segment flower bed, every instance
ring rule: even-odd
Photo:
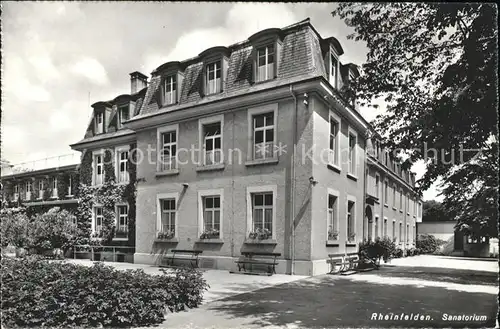
[[[160,323],[164,320],[167,309],[174,312],[198,306],[202,301],[202,293],[208,287],[200,271],[177,270],[174,274],[148,275],[142,270],[134,270],[120,271],[102,264],[95,264],[91,267],[62,262],[48,262],[32,256],[25,259],[13,259],[3,256],[1,277],[2,281],[1,320],[5,327],[76,327],[109,327],[142,326]]]

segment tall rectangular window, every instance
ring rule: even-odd
[[[383,236],[386,237],[387,235],[387,229],[388,223],[387,219],[384,218],[383,227]]]
[[[393,196],[393,200],[392,204],[395,209],[396,205],[396,186],[397,185],[393,184],[393,190],[392,188]]]
[[[103,168],[104,170],[103,163],[103,155],[101,154],[96,154],[94,157],[94,185],[102,185],[103,183],[104,173]]]
[[[376,215],[375,219],[374,228],[374,236],[376,239],[379,235],[379,219]]]
[[[396,236],[396,224],[395,220],[393,220],[392,231],[392,237],[395,242]]]
[[[350,242],[354,241],[355,237],[355,230],[354,226],[355,220],[355,202],[351,201],[348,201],[347,206],[347,237],[349,242]]]
[[[328,195],[328,240],[337,240],[339,234],[337,218],[337,197],[333,195]]]
[[[399,243],[402,243],[402,224],[400,221],[399,226]]]
[[[161,148],[160,169],[161,171],[176,169],[177,167],[177,144],[176,131],[168,131],[170,132],[165,132],[161,134]]]
[[[356,175],[356,150],[357,138],[354,134],[349,134],[349,159],[348,157],[349,163],[349,173]]]
[[[122,128],[125,121],[129,120],[129,106],[127,105],[125,106],[123,106],[119,107],[118,111],[119,117],[119,128]]]
[[[58,194],[57,187],[57,177],[52,177],[51,180],[51,187],[52,193],[51,197],[53,198],[57,198]]]
[[[335,118],[331,116],[330,117],[330,124],[329,147],[329,158],[328,160],[330,164],[334,164],[338,166],[340,166],[339,161],[339,153],[340,155],[339,148],[339,140],[340,122]]]
[[[176,204],[175,199],[160,199],[161,205],[161,225],[160,229],[161,233],[168,233],[174,236],[176,228],[175,222],[176,212]]]
[[[176,75],[170,75],[172,76],[167,76],[163,81],[162,86],[161,84],[162,92],[162,104],[164,105],[168,105],[175,104],[177,101],[177,84]]]
[[[337,83],[338,79],[338,63],[337,59],[333,53],[332,54],[331,52],[330,57],[329,81],[332,86],[336,88],[338,87]]]
[[[268,113],[260,114],[253,116],[253,133],[254,159],[261,159],[272,158],[274,154],[274,115],[273,111]]]
[[[253,229],[255,231],[259,229],[267,229],[269,232],[269,234],[272,234],[273,210],[273,193],[253,193],[252,197]]]
[[[388,188],[388,183],[386,180],[384,183],[384,204],[388,205],[388,199],[389,195]]]
[[[126,205],[118,205],[117,208],[117,226],[115,234],[116,239],[117,238],[127,238],[128,236],[128,206]]]
[[[104,113],[102,112],[97,112],[99,113],[95,113],[95,130],[97,134],[103,133],[104,121]]]
[[[402,189],[400,189],[399,194],[399,204],[400,210],[403,210],[403,193]]]
[[[222,162],[222,150],[221,143],[222,139],[221,122],[216,122],[204,125],[203,124],[202,130],[203,128],[204,156],[204,165],[209,165],[218,164]]]
[[[26,200],[29,200],[31,197],[32,187],[33,189],[32,183],[31,181],[27,181],[26,184]]]
[[[45,180],[41,179],[38,182],[38,186],[39,192],[38,199],[42,199],[43,198],[44,190],[45,186],[44,181]]]
[[[103,208],[99,206],[95,206],[97,207],[94,207],[94,232],[98,234],[100,234],[101,231],[103,226]]]
[[[128,158],[129,152],[127,151],[119,151],[117,156],[118,160],[118,182],[121,183],[128,182],[129,180],[128,165]]]
[[[406,244],[409,244],[410,231],[410,227],[409,224],[406,224],[406,229],[405,240]]]
[[[379,194],[380,188],[380,177],[377,173],[375,176],[375,196],[378,198],[380,198],[380,192]]]
[[[275,52],[274,45],[269,45],[257,49],[257,70],[256,75],[257,73],[256,81],[263,81],[273,79],[275,75]]]
[[[220,196],[207,196],[203,198],[203,230],[206,232],[211,232],[211,238],[218,238],[220,235],[221,226],[220,228],[221,218],[220,219],[221,214],[221,203]]]
[[[68,185],[67,196],[72,196],[73,194],[72,195],[73,187],[73,180],[71,174],[68,178]]]
[[[206,67],[206,90],[207,95],[216,93],[221,92],[221,86],[222,82],[221,77],[221,62],[213,62],[215,63],[208,64]]]

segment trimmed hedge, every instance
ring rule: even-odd
[[[208,287],[200,271],[184,270],[176,270],[175,273],[152,275],[146,274],[142,269],[121,271],[105,265],[97,263],[90,267],[63,262],[52,262],[33,257],[21,260],[3,257],[1,277],[2,281],[1,320],[5,327],[102,327],[113,327],[141,326],[161,323],[165,318],[167,309],[174,312],[199,306],[202,301],[202,294]]]
[[[422,254],[430,254],[434,253],[438,251],[440,246],[447,242],[436,238],[432,235],[426,234],[421,234],[417,236],[417,241],[416,245]]]

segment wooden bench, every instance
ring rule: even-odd
[[[330,259],[326,262],[330,264],[330,270],[329,274],[333,274],[344,273],[353,274],[357,268],[360,261],[358,255],[350,255],[340,256],[333,254],[328,254]]]
[[[241,252],[243,258],[236,261],[238,267],[238,271],[245,274],[260,274],[263,272],[257,272],[253,271],[253,265],[259,265],[267,267],[267,275],[276,274],[275,267],[278,263],[277,258],[282,255],[280,253],[258,252]],[[230,273],[235,273],[234,271]],[[254,257],[258,257],[257,259]]]
[[[174,261],[177,260],[189,261],[191,268],[198,268],[199,259],[198,255],[202,253],[202,250],[192,250],[176,249],[172,249],[171,254],[162,256],[164,257],[161,258],[167,261],[166,265],[160,263],[159,267],[160,266],[175,267],[180,267],[178,266],[174,266]]]

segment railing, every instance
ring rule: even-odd
[[[78,254],[86,254],[90,253],[90,261],[100,261],[102,253],[107,253],[111,252],[113,256],[112,261],[117,262],[118,256],[123,256],[126,254],[133,254],[135,251],[135,247],[127,246],[108,246],[78,245],[74,245],[73,248],[73,258],[76,259]]]
[[[51,157],[46,158],[38,160],[16,164],[6,167],[2,167],[2,176],[18,174],[26,172],[36,171],[40,170],[53,168],[57,168],[70,165],[75,165],[80,163],[80,153],[73,153],[59,156]]]

